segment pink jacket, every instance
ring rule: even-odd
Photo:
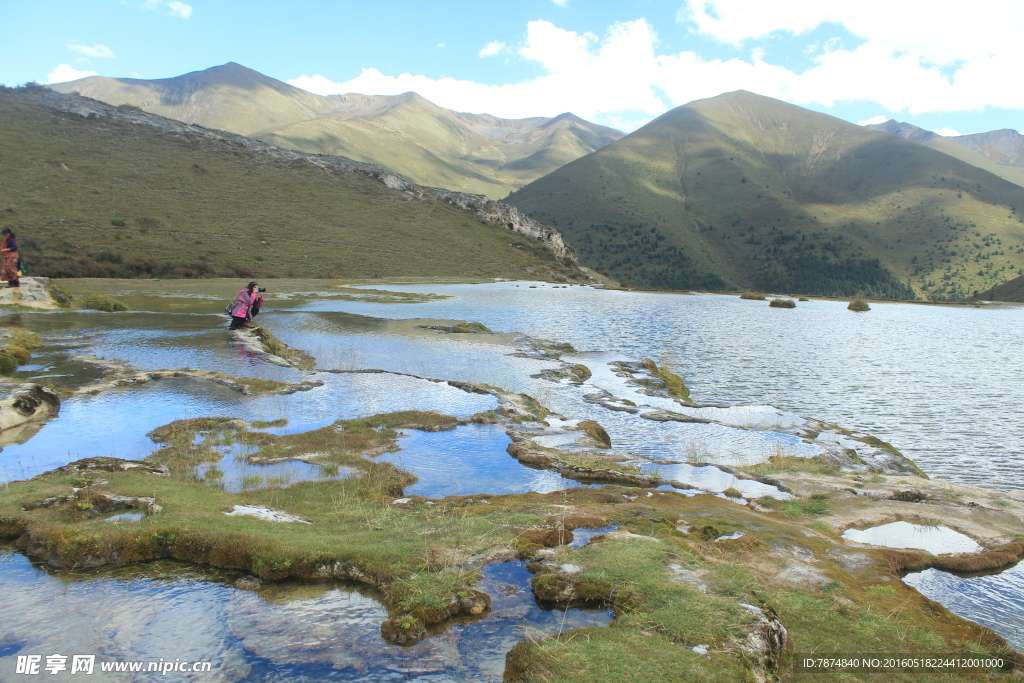
[[[247,288],[240,291],[238,296],[232,305],[230,315],[233,317],[243,317],[248,319],[250,316],[250,308],[262,302],[263,298],[259,293],[251,293]]]

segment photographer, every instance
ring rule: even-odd
[[[266,291],[258,287],[258,282],[250,282],[245,289],[241,290],[235,300],[229,307],[227,311],[232,319],[229,329],[233,330],[243,327],[254,327],[251,322],[252,317],[258,314],[264,302],[264,298],[260,292]]]

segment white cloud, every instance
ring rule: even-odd
[[[552,2],[556,5],[560,7],[564,7],[568,4],[568,0],[552,0]]]
[[[114,52],[108,47],[104,45],[98,44],[91,46],[72,43],[67,46],[71,50],[90,57],[101,58],[111,58],[115,57]]]
[[[479,50],[478,56],[482,58],[496,55],[507,49],[507,47],[505,43],[501,41],[491,41]]]
[[[172,15],[183,19],[187,19],[191,16],[193,9],[191,6],[178,0],[172,0],[166,3]]]
[[[99,75],[95,71],[83,71],[77,70],[67,64],[60,64],[52,71],[47,75],[45,83],[50,84],[75,80],[91,76]]]
[[[193,11],[193,7],[179,0],[144,0],[141,6],[142,8],[154,11],[159,11],[164,8],[169,15],[184,19],[189,19]]]
[[[961,136],[963,134],[958,131],[948,127],[937,129],[931,131],[937,134],[942,136],[951,137]]]
[[[1012,87],[1024,62],[1024,41],[1009,38],[1011,27],[1024,25],[1024,5],[1008,0],[976,0],[982,9],[969,15],[982,17],[986,30],[976,30],[966,15],[925,11],[921,0],[870,0],[841,4],[804,0],[778,0],[772,3],[749,0],[693,0],[680,12],[699,31],[718,40],[738,44],[779,31],[802,33],[827,22],[841,22],[859,38],[856,47],[846,48],[836,37],[821,36],[810,66],[797,70],[772,62],[770,54],[752,45],[747,58],[708,59],[693,51],[657,54],[658,36],[645,19],[613,24],[603,36],[565,30],[548,21],[529,21],[524,41],[515,48],[494,40],[479,51],[481,58],[502,51],[538,65],[543,75],[518,83],[488,84],[451,78],[435,79],[408,73],[392,75],[367,67],[354,79],[336,83],[321,75],[303,76],[289,83],[321,94],[336,93],[396,94],[412,90],[445,107],[512,118],[569,112],[608,125],[642,122],[689,101],[742,89],[805,106],[829,106],[848,101],[874,102],[884,111],[918,113],[976,111],[986,107],[1024,109],[1024,89]]]
[[[919,55],[928,60],[944,64],[960,59],[990,54],[998,50],[1001,42],[1018,43],[1024,14],[1024,6],[1017,0],[974,0],[969,13],[937,11],[932,0],[834,0],[828,3],[817,0],[777,0],[767,3],[756,0],[688,0],[678,14],[680,20],[693,22],[699,32],[730,44],[740,44],[746,39],[764,37],[776,32],[803,33],[827,23],[841,24],[852,33],[873,42]]]
[[[858,121],[857,124],[863,126],[870,125],[874,125],[883,123],[889,120],[889,118],[883,115],[879,115],[862,121]]]
[[[364,68],[357,78],[336,83],[321,75],[303,76],[287,81],[292,85],[321,94],[355,92],[386,95],[414,91],[442,106],[460,111],[486,113],[509,118],[549,115],[570,111],[585,118],[594,119],[604,114],[624,116],[635,124],[663,112],[667,106],[650,87],[646,74],[656,67],[653,49],[654,32],[643,19],[612,26],[603,41],[591,33],[579,34],[559,28],[547,21],[529,21],[525,42],[516,50],[520,57],[540,63],[547,74],[526,82],[492,85],[450,78],[435,79],[413,74],[387,75],[374,68]]]

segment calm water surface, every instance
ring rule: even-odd
[[[735,296],[701,294],[687,295],[605,291],[582,287],[555,288],[545,283],[500,283],[480,285],[390,287],[402,291],[430,291],[456,298],[415,305],[328,301],[304,305],[301,310],[337,310],[383,318],[428,317],[477,320],[494,329],[571,342],[579,351],[597,351],[666,360],[686,381],[696,401],[767,404],[871,434],[892,443],[931,475],[952,481],[999,488],[1024,488],[1020,470],[1024,453],[1024,305],[981,308],[873,302],[868,313],[846,311],[846,302],[822,301],[800,302],[795,310],[771,308],[764,302],[741,300]],[[386,366],[406,363],[401,358],[384,358],[363,349],[364,357]]]

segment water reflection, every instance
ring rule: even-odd
[[[409,435],[401,440],[402,451],[379,456],[392,462],[401,469],[415,474],[420,480],[405,488],[405,493],[433,497],[479,493],[506,494],[532,491],[546,493],[582,485],[553,471],[530,469],[508,455],[505,449],[511,440],[500,425],[486,424],[467,426],[444,432],[426,432],[410,431]]]
[[[137,387],[111,390],[94,395],[80,394],[63,402],[59,417],[42,427],[32,439],[24,444],[5,447],[0,454],[0,481],[24,479],[84,457],[108,456],[132,459],[142,459],[159,447],[146,435],[152,430],[175,420],[213,416],[242,417],[249,420],[288,420],[287,426],[272,431],[283,433],[312,430],[339,420],[401,410],[438,410],[457,417],[465,417],[496,407],[496,400],[490,395],[468,393],[445,384],[397,375],[338,374],[324,373],[315,376],[325,385],[290,395],[245,395],[218,384],[190,378],[168,378]],[[230,451],[220,469],[229,469],[228,486],[236,488],[241,477],[252,475],[258,467],[244,463],[245,451]],[[314,470],[301,462],[259,470],[262,476],[283,476],[291,471],[295,480],[314,477]],[[233,456],[240,455],[243,459],[237,462]]]
[[[229,584],[234,575],[174,562],[158,562],[142,566],[77,574],[44,572],[8,546],[0,546],[0,591],[11,596],[0,615],[0,673],[14,672],[17,654],[95,653],[100,661],[179,659],[213,662],[213,674],[182,674],[175,680],[230,681],[458,681],[501,682],[506,650],[527,634],[551,636],[580,626],[606,626],[613,617],[608,610],[546,609],[536,603],[529,588],[530,575],[519,561],[486,566],[480,587],[492,596],[492,611],[476,622],[450,625],[440,634],[407,648],[390,645],[380,638],[379,627],[388,614],[373,591],[350,585],[285,583],[273,585],[257,593],[238,590]],[[75,680],[68,672],[54,676],[44,673],[23,680]],[[151,679],[122,673],[103,680],[126,681]]]
[[[941,525],[928,526],[899,521],[866,529],[849,529],[843,532],[842,538],[855,542],[892,548],[906,548],[923,550],[935,554],[978,552],[982,550],[981,546],[968,536]]]

